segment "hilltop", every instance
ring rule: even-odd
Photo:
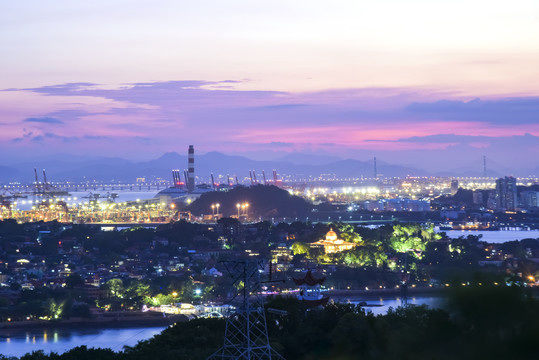
[[[311,209],[312,205],[302,198],[292,195],[287,191],[275,186],[258,185],[249,187],[239,186],[227,192],[223,192],[217,191],[204,194],[186,208],[194,214],[199,214],[208,213],[211,208],[212,204],[219,204],[219,212],[225,217],[233,216],[238,214],[237,204],[249,204],[247,210],[248,214],[250,218],[266,217],[303,217],[308,215]],[[243,214],[245,210],[240,209],[240,213]]]

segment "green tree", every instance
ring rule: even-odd
[[[403,225],[398,224],[393,227],[393,232],[389,239],[389,246],[395,251],[399,253],[404,253],[411,252],[417,258],[421,258],[426,248],[426,244],[430,241],[437,238],[434,233],[434,229],[432,225],[405,224]]]
[[[125,290],[122,279],[115,278],[110,280],[105,284],[108,294],[109,297],[118,298],[123,298],[125,294]]]
[[[48,302],[48,314],[51,318],[52,319],[57,320],[62,318],[64,313],[66,302],[67,301],[55,301],[57,300],[51,298]]]
[[[310,250],[310,246],[308,244],[301,242],[294,242],[291,248],[294,255],[309,254]]]

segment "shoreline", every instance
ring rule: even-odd
[[[345,289],[339,290],[328,290],[326,293],[332,298],[360,297],[367,297],[390,296],[401,296],[402,292],[401,288],[387,288],[383,289],[355,290],[349,290]],[[416,295],[430,295],[447,293],[449,289],[446,287],[409,287],[407,291],[407,296]]]
[[[176,315],[163,317],[161,313],[143,314],[125,314],[124,312],[123,316],[102,316],[88,319],[80,318],[73,318],[65,320],[54,321],[40,320],[35,320],[0,323],[0,338],[5,338],[19,335],[29,331],[42,330],[77,329],[109,329],[132,328],[161,327],[167,327],[172,325],[176,322],[189,320],[185,315]]]

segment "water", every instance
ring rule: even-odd
[[[102,329],[46,329],[22,332],[13,335],[0,337],[0,354],[19,357],[25,354],[33,351],[42,350],[46,353],[55,352],[60,354],[78,346],[86,345],[89,348],[93,347],[98,348],[109,348],[115,351],[121,351],[124,346],[134,346],[139,341],[148,339],[164,330],[164,327],[151,327],[147,328]]]
[[[539,230],[509,230],[489,231],[467,230],[449,230],[444,232],[451,238],[457,238],[461,236],[467,237],[469,235],[476,235],[474,236],[482,235],[481,240],[491,243],[502,243],[510,241],[526,239],[527,238],[531,238],[535,239],[539,238]]]
[[[348,303],[356,305],[362,302],[366,302],[368,304],[362,306],[367,312],[371,312],[375,315],[379,315],[386,314],[390,307],[397,308],[404,305],[401,297],[368,297],[356,298],[344,298],[338,299],[338,303]],[[443,307],[444,297],[438,296],[408,296],[408,304],[419,305],[426,305],[432,308],[439,308]]]

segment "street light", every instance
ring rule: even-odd
[[[240,214],[240,209],[241,205],[238,203],[236,204],[237,210],[237,216],[239,220]]]
[[[218,216],[219,214],[219,210],[220,204],[218,203],[215,204],[216,208],[216,212]]]

